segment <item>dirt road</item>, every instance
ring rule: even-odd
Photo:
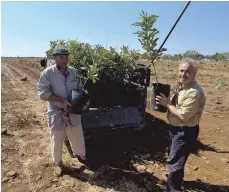
[[[47,103],[41,101],[37,96],[36,85],[41,71],[37,68],[20,63],[4,62],[2,64],[2,72],[1,76],[2,80],[2,119],[1,123],[2,129],[2,152],[1,164],[2,168],[2,191],[21,191],[25,192],[30,191],[95,191],[134,191],[138,192],[143,191],[159,191],[165,187],[165,183],[161,179],[161,174],[166,168],[166,134],[164,122],[158,119],[154,119],[149,113],[148,118],[148,127],[142,135],[137,134],[123,133],[123,135],[95,138],[87,142],[87,148],[90,158],[99,165],[103,165],[96,171],[91,171],[81,168],[81,165],[75,159],[71,159],[65,149],[64,160],[69,167],[64,175],[58,178],[54,176],[52,169],[49,140],[49,131],[47,127],[47,119],[46,111]],[[217,115],[204,114],[201,124],[200,140],[196,147],[195,153],[191,155],[188,160],[185,172],[185,189],[193,191],[229,191],[229,157],[229,119],[227,115],[215,116]],[[153,114],[158,117],[165,118],[160,114]]]

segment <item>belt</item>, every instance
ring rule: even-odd
[[[69,117],[69,112],[67,112],[63,109],[65,108],[56,107],[58,106],[52,105],[50,103],[50,108],[54,110],[58,110],[61,111],[61,112],[64,116]]]
[[[65,111],[62,107],[61,110],[61,111],[63,115],[69,117],[69,115],[70,113]]]
[[[185,126],[174,126],[170,125],[170,126],[174,131],[174,129],[180,132],[184,130],[185,128]]]
[[[179,131],[183,131],[185,129],[193,129],[198,127],[199,125],[194,126],[190,127],[186,126],[176,126],[170,125],[170,127],[177,129]]]

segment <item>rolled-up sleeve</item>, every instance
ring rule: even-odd
[[[178,117],[184,122],[186,122],[192,118],[198,111],[200,106],[200,95],[198,91],[193,91],[189,93],[188,93],[182,104],[178,109],[177,114],[178,112]]]
[[[38,97],[39,95],[40,99],[47,101],[52,94],[51,88],[51,84],[47,73],[46,71],[43,71],[40,76],[40,78],[37,85]]]

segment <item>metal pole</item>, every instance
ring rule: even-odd
[[[167,40],[174,29],[182,16],[191,2],[192,1],[188,1],[188,2],[180,15],[173,26],[170,31],[166,37],[158,50],[158,54],[160,52],[164,45]],[[148,67],[148,69],[154,62],[153,60],[153,63],[151,63]]]

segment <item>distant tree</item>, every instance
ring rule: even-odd
[[[225,52],[224,55],[225,53],[225,58],[228,62],[229,58],[229,52]]]
[[[204,59],[204,55],[203,55],[198,52],[194,50],[190,50],[186,51],[183,55],[183,57],[186,57],[191,58],[197,60],[199,60]]]
[[[212,56],[210,55],[205,55],[205,59],[212,59]]]
[[[224,56],[222,53],[216,52],[213,56],[214,60],[218,61],[223,60]]]
[[[182,54],[174,54],[173,58],[172,59],[176,61],[178,61],[182,59]]]
[[[161,57],[162,60],[172,60],[172,58],[173,56],[169,54],[163,54]]]

